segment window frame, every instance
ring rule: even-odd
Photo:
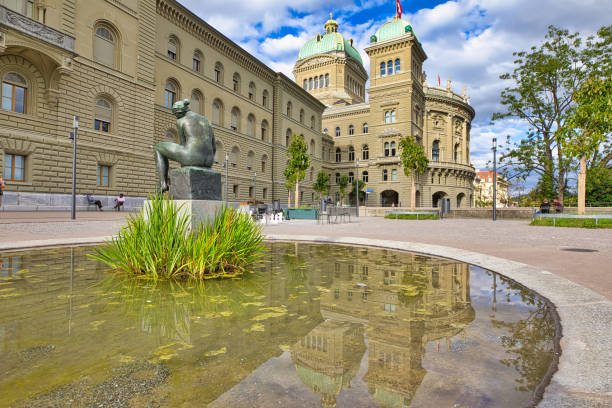
[[[3,177],[5,181],[15,182],[22,183],[26,182],[27,178],[27,156],[22,154],[5,153],[4,158],[4,166]],[[16,158],[21,156],[22,160],[22,167],[18,168],[22,170],[22,179],[15,179]],[[10,168],[11,170],[11,175],[12,176],[8,177],[6,171],[6,170]],[[10,160],[11,166],[7,168],[7,164],[9,160],[7,156],[10,156]]]
[[[15,72],[7,72],[3,77],[1,82],[2,86],[2,102],[0,105],[2,111],[22,114],[27,114],[28,110],[28,90],[29,88],[27,80],[21,75]],[[16,111],[16,100],[15,95],[17,89],[23,90],[23,112]],[[25,82],[25,86],[4,79],[4,77],[11,73],[19,76]],[[10,99],[11,106],[10,110],[3,108],[5,99]],[[11,93],[9,98],[5,95],[5,86],[10,88]]]
[[[112,166],[107,165],[103,164],[98,164],[97,185],[97,187],[102,188],[107,188],[111,186],[111,170]],[[106,170],[106,177],[104,174],[104,170]],[[103,183],[106,178],[106,184]]]

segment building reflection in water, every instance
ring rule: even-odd
[[[336,396],[344,389],[350,387],[368,345],[368,368],[363,380],[368,384],[368,391],[382,407],[408,407],[426,372],[422,365],[426,344],[433,341],[438,343],[438,351],[442,341],[450,351],[452,338],[459,334],[465,339],[465,329],[474,319],[475,313],[470,302],[469,265],[451,261],[403,254],[401,266],[397,264],[394,252],[369,251],[365,248],[337,248],[336,261],[333,265],[333,281],[328,289],[321,294],[320,309],[324,320],[293,346],[291,354],[298,377],[315,393],[321,393],[322,407],[336,406]]]

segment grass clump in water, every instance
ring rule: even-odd
[[[189,226],[189,215],[185,212],[173,201],[162,196],[158,196],[150,198],[150,205],[137,215],[129,217],[127,224],[112,241],[97,250],[91,257],[108,265],[115,269],[135,276],[168,279],[182,279],[191,278],[200,280],[218,278],[232,278],[244,273],[250,266],[261,261],[265,250],[263,242],[262,226],[256,224],[248,214],[239,212],[232,208],[225,207],[218,209],[213,222],[192,230]]]

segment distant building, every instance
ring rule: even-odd
[[[474,179],[475,205],[478,207],[485,207],[492,206],[493,202],[493,180],[494,172],[490,170],[488,171],[477,171],[475,181]],[[507,207],[509,199],[508,187],[510,185],[508,181],[504,179],[503,175],[498,173],[497,176],[497,189],[496,193],[497,199],[497,207]]]

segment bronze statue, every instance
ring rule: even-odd
[[[199,167],[210,168],[213,163],[216,150],[216,144],[213,129],[209,121],[203,116],[191,111],[189,107],[190,101],[186,99],[175,103],[172,108],[172,112],[177,118],[176,124],[179,136],[179,144],[168,142],[161,142],[154,146],[156,164],[161,185],[161,192],[169,191],[168,182],[169,160],[177,161],[183,167]]]

